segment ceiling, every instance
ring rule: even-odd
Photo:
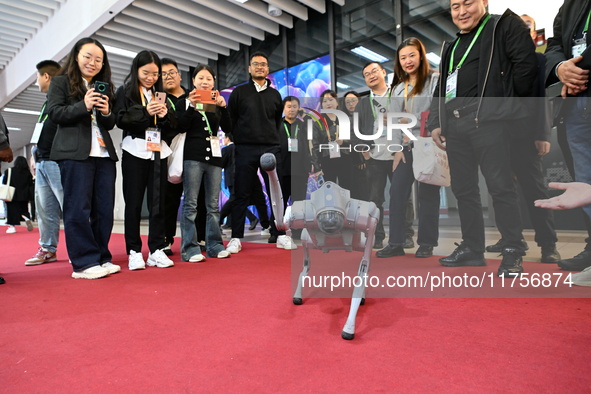
[[[13,150],[17,151],[29,143],[38,116],[12,113],[4,110],[10,107],[38,112],[46,97],[34,86],[36,75],[35,63],[49,58],[62,62],[70,49],[79,38],[89,36],[96,38],[104,45],[124,49],[136,53],[144,49],[154,50],[161,56],[175,59],[181,69],[188,70],[189,66],[217,59],[221,55],[229,55],[231,50],[238,50],[241,43],[249,47],[254,39],[263,40],[266,33],[278,35],[281,27],[292,28],[296,20],[307,20],[309,9],[325,14],[328,0],[249,0],[242,4],[235,0],[12,0],[0,0],[0,109],[7,125],[11,128],[10,137]],[[112,70],[114,83],[119,86],[129,71],[131,59],[107,49]],[[269,6],[282,10],[281,16],[269,15]],[[332,0],[336,4],[343,6],[346,0]]]

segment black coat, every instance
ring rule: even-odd
[[[559,81],[556,75],[556,66],[561,62],[572,58],[572,39],[575,33],[575,29],[582,23],[583,19],[588,15],[585,11],[588,11],[591,4],[591,0],[565,0],[557,15],[554,20],[553,31],[554,36],[548,39],[548,45],[545,53],[546,61],[546,87]],[[587,47],[591,45],[590,38],[591,34],[587,34]]]
[[[48,102],[47,109],[50,119],[58,125],[51,152],[51,160],[84,160],[89,157],[91,146],[92,128],[91,124],[92,114],[87,111],[83,97],[73,98],[69,96],[69,83],[67,75],[61,75],[53,78],[48,92]],[[108,116],[97,113],[97,123],[103,137],[110,158],[114,161],[118,160],[113,142],[110,135],[110,131],[115,125],[115,116],[112,110]]]
[[[31,194],[31,190],[33,186],[33,179],[31,173],[29,169],[12,168],[11,171],[12,172],[10,182],[10,186],[15,187],[15,192],[12,200],[13,202],[20,201],[30,201],[34,198]],[[3,184],[7,184],[8,178],[8,168],[4,173]]]
[[[496,120],[523,119],[527,112],[522,100],[509,98],[531,97],[535,80],[538,70],[538,63],[535,52],[535,47],[528,30],[522,19],[508,9],[503,15],[491,15],[491,21],[485,26],[479,39],[487,45],[480,45],[480,51],[479,56],[480,62],[477,85],[478,97],[478,106],[476,112],[476,118],[480,122]],[[432,131],[438,127],[442,127],[442,135],[446,130],[446,111],[444,107],[445,87],[447,82],[448,72],[453,43],[444,43],[441,57],[440,70],[440,78],[435,91],[428,123],[428,129]]]

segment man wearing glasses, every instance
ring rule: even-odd
[[[244,237],[245,214],[253,193],[254,186],[258,180],[257,172],[261,155],[265,153],[273,153],[276,157],[276,162],[280,164],[280,142],[278,130],[281,124],[283,108],[281,96],[278,91],[270,86],[268,57],[260,52],[256,52],[251,55],[248,69],[251,79],[247,83],[234,89],[229,98],[228,107],[232,121],[235,150],[235,178],[234,185],[236,198],[232,211],[232,237],[226,249],[231,253],[238,253],[241,249],[240,239]],[[278,248],[294,249],[293,241],[283,232],[279,233],[272,222],[270,242],[276,241]],[[266,172],[261,171],[269,191],[269,181]]]
[[[387,72],[382,65],[376,62],[370,62],[362,69],[362,74],[370,91],[369,98],[364,98],[359,105],[360,121],[360,132],[366,135],[373,135],[377,133],[380,127],[379,123],[383,121],[382,136],[371,142],[373,146],[372,151],[363,153],[368,174],[369,198],[380,210],[380,216],[375,234],[374,249],[382,249],[385,236],[383,224],[383,205],[385,201],[384,193],[387,182],[392,173],[393,153],[388,149],[389,143],[386,133],[387,128],[385,124],[387,118],[386,114],[389,110],[391,94],[386,79]]]

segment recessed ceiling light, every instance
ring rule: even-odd
[[[8,108],[4,108],[4,111],[7,112],[23,114],[39,116],[41,112],[37,111],[27,110],[22,109]]]
[[[376,62],[381,63],[388,61],[389,59],[385,57],[380,54],[373,51],[363,46],[359,46],[350,50],[352,52],[369,60],[372,61]]]
[[[138,53],[131,51],[116,47],[114,47],[107,45],[103,45],[108,54],[114,54],[134,59]]]

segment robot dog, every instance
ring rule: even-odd
[[[332,250],[359,251],[363,252],[358,271],[358,276],[363,279],[369,272],[371,252],[375,234],[375,230],[379,217],[379,210],[373,202],[367,202],[350,198],[350,192],[331,182],[326,182],[317,190],[312,193],[310,200],[300,201],[295,201],[292,206],[287,208],[284,218],[283,198],[276,170],[276,160],[273,154],[268,153],[261,156],[260,160],[261,168],[268,173],[270,180],[271,202],[278,230],[297,229],[302,229],[302,243],[304,250],[303,269],[299,276],[297,287],[293,297],[293,304],[302,305],[302,292],[303,280],[308,274],[310,270],[310,249],[318,249],[326,253]],[[343,339],[353,340],[355,331],[355,321],[359,306],[365,303],[365,280],[355,282],[349,314],[341,335]]]

